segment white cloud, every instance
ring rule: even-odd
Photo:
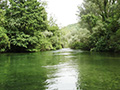
[[[61,24],[63,26],[69,25],[70,24],[78,22],[77,21],[77,16],[74,14],[76,14],[78,9],[77,6],[81,4],[83,0],[48,0],[50,1],[47,0],[48,4],[48,8],[47,9],[48,15],[52,14],[56,16],[55,17],[57,20],[57,24]]]

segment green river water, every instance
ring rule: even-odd
[[[110,53],[99,53],[87,52],[79,50],[74,50],[67,48],[55,51],[51,51],[32,53],[6,53],[0,54],[0,90],[120,90],[120,54]]]

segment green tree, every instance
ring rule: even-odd
[[[37,48],[39,37],[38,39],[35,35],[35,31],[36,32],[40,31],[41,32],[46,30],[48,26],[47,21],[47,14],[44,7],[41,2],[39,2],[36,0],[9,0],[10,4],[9,3],[9,8],[6,9],[6,23],[5,27],[8,31],[8,35],[10,39],[11,37],[10,43],[11,41],[11,50],[14,51],[26,51],[31,50],[29,51],[37,49],[36,46]]]
[[[5,25],[5,16],[4,16],[6,12],[5,11],[4,9],[6,8],[6,1],[4,0],[5,1],[0,0],[0,52],[4,52],[8,50],[10,47],[9,37],[7,35],[7,30],[5,30],[3,26]]]
[[[61,33],[57,24],[56,25],[57,20],[54,18],[53,18],[52,14],[49,19],[49,24],[48,31],[52,33],[53,34],[50,39],[50,41],[54,50],[62,48],[61,44],[61,40],[60,36],[61,38]]]
[[[0,52],[4,52],[8,50],[10,47],[9,37],[8,37],[6,33],[8,32],[2,27],[0,27]]]
[[[0,0],[0,9],[1,9],[5,10],[7,7],[7,0]]]
[[[79,9],[78,15],[79,17],[80,23],[82,27],[83,28],[87,28],[91,33],[90,37],[88,38],[89,40],[89,42],[87,46],[89,46],[90,50],[95,51],[120,51],[115,49],[118,49],[114,47],[118,47],[119,50],[119,40],[117,39],[115,39],[119,37],[116,35],[119,31],[120,27],[119,19],[120,15],[120,1],[118,0],[84,0],[83,5],[83,6],[78,7]],[[115,43],[115,41],[113,41],[113,37],[116,41],[118,43]],[[115,44],[113,45],[112,43],[113,43]]]

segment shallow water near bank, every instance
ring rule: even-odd
[[[120,80],[120,58],[119,54],[111,53],[97,53],[87,52],[79,50],[74,50],[67,48],[59,50],[33,53],[8,53],[0,54],[0,90],[119,90],[120,88],[120,84],[119,86]]]

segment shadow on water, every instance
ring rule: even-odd
[[[86,52],[79,50],[74,50],[67,48],[55,51],[51,51],[32,53],[8,53],[0,54],[0,90],[120,90],[120,85],[119,87],[120,79],[120,58],[119,54],[109,53],[96,53]]]

